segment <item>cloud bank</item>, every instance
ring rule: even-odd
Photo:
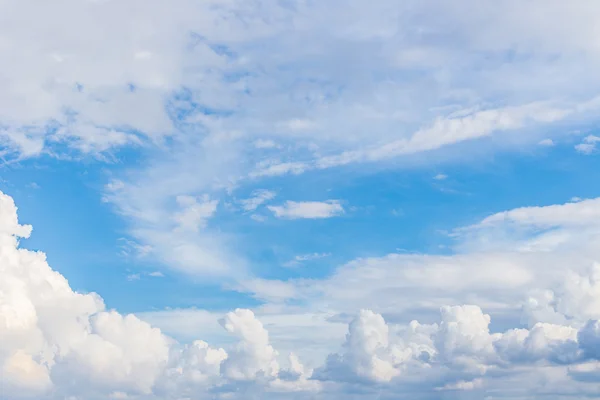
[[[542,374],[550,374],[554,379],[541,388],[523,386],[518,393],[541,393],[563,383],[583,394],[594,394],[594,387],[586,383],[600,380],[600,321],[600,265],[593,266],[588,275],[570,273],[558,289],[523,299],[523,314],[530,326],[497,332],[490,331],[491,317],[477,305],[449,305],[441,307],[436,323],[421,323],[416,320],[389,324],[382,315],[368,309],[361,309],[348,325],[346,337],[338,352],[330,354],[322,365],[310,369],[304,366],[295,353],[283,358],[270,342],[269,333],[251,310],[238,309],[228,313],[220,320],[221,327],[238,340],[229,349],[215,348],[201,340],[181,344],[134,315],[123,315],[114,310],[107,310],[100,296],[74,292],[64,277],[49,267],[43,253],[23,249],[18,242],[31,234],[31,226],[19,224],[15,204],[10,196],[0,194],[0,271],[3,278],[0,283],[0,380],[3,389],[0,398],[73,399],[117,398],[178,399],[186,396],[196,398],[246,398],[258,395],[262,398],[278,398],[284,393],[295,398],[336,398],[350,394],[363,398],[435,398],[441,393],[494,391],[507,380],[525,378],[547,379]],[[527,221],[555,220],[557,213],[545,214],[533,209]],[[509,213],[511,220],[523,220],[521,213]],[[585,202],[573,203],[586,208]],[[484,221],[495,221],[497,216]]]

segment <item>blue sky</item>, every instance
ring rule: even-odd
[[[67,0],[59,3],[3,0],[0,21],[0,87],[0,398],[83,399],[281,398],[308,399],[560,398],[575,399],[596,396],[599,377],[600,261],[600,169],[598,124],[600,47],[596,39],[600,6],[592,1],[387,1],[163,1]],[[34,226],[30,236],[19,223]]]
[[[549,148],[532,148],[524,154],[498,153],[470,161],[444,161],[426,165],[369,165],[362,168],[338,168],[320,173],[308,173],[298,176],[271,179],[236,189],[227,201],[250,198],[257,189],[269,190],[277,194],[269,203],[281,203],[276,198],[309,201],[316,199],[341,199],[347,211],[335,218],[296,220],[279,220],[259,205],[265,220],[253,220],[249,211],[220,208],[210,222],[212,227],[233,236],[232,241],[256,275],[269,279],[320,278],[327,276],[339,265],[359,257],[374,257],[396,252],[409,253],[449,254],[453,241],[446,233],[456,227],[468,225],[496,212],[523,206],[541,206],[567,202],[573,197],[593,198],[599,195],[592,184],[598,161],[594,156],[581,155],[568,143]],[[127,225],[102,198],[103,185],[110,175],[127,169],[132,163],[107,164],[93,160],[82,165],[43,157],[36,160],[26,160],[4,167],[3,190],[15,197],[23,221],[35,221],[35,234],[25,242],[28,248],[46,251],[53,267],[66,276],[76,290],[100,292],[110,306],[130,313],[170,307],[196,307],[210,309],[233,308],[255,302],[219,287],[218,282],[203,283],[196,277],[170,270],[168,265],[137,257],[127,230]],[[126,280],[134,275],[159,271],[166,277]],[[288,267],[296,256],[309,258]],[[198,295],[199,288],[208,295]]]

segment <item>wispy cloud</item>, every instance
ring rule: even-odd
[[[153,278],[164,278],[165,276],[162,272],[158,271],[152,271],[150,272],[141,272],[128,274],[126,277],[127,280],[131,282],[132,281],[136,281],[140,280],[145,276]]]
[[[547,138],[538,142],[538,145],[547,147],[551,147],[555,145],[554,141],[551,139]]]
[[[284,263],[283,266],[289,268],[296,267],[302,264],[303,262],[308,261],[316,260],[324,258],[331,256],[331,253],[310,253],[306,254],[298,255],[291,260]]]
[[[266,202],[276,197],[276,192],[264,189],[260,189],[253,192],[251,198],[245,199],[239,201],[244,211],[251,212],[249,211],[254,211],[260,206]]]
[[[175,8],[155,0],[145,2],[143,7],[126,7],[120,2],[80,2],[68,0],[60,6],[44,8],[43,16],[29,16],[33,1],[26,0],[11,8],[11,20],[28,20],[33,28],[3,23],[3,37],[10,38],[0,55],[11,62],[0,64],[0,82],[8,82],[0,93],[0,136],[3,157],[32,157],[43,153],[58,157],[115,156],[115,149],[131,146],[143,162],[119,167],[113,174],[122,187],[107,187],[107,199],[127,222],[128,234],[143,246],[150,246],[161,262],[187,270],[213,271],[212,265],[243,265],[233,250],[234,233],[212,229],[205,218],[193,218],[178,206],[177,197],[210,195],[210,202],[223,202],[231,189],[277,177],[365,162],[381,163],[434,150],[452,152],[458,145],[494,137],[488,148],[534,146],[542,139],[537,132],[542,125],[547,140],[561,133],[550,125],[554,122],[586,124],[597,119],[599,80],[597,73],[599,50],[592,40],[599,6],[592,2],[566,7],[563,1],[485,4],[474,10],[468,2],[452,5],[440,0],[426,0],[399,7],[396,1],[386,0],[372,4],[351,0],[340,15],[338,5],[325,2],[299,3],[292,7],[283,1],[225,2],[177,0]],[[172,228],[176,213],[191,232],[185,236]],[[142,35],[130,26],[132,21],[147,28]],[[507,57],[517,48],[528,56]],[[592,143],[582,143],[581,151],[592,152]],[[79,42],[64,32],[78,31]],[[517,130],[524,130],[517,138],[505,139]],[[543,8],[543,22],[534,17]],[[104,35],[107,24],[113,28]]]
[[[180,211],[176,212],[174,216],[174,220],[180,228],[195,231],[205,227],[208,219],[216,213],[219,200],[211,200],[209,196],[205,195],[199,198],[192,196],[183,195],[181,196],[177,196],[176,201],[180,207]]]
[[[268,208],[277,218],[292,219],[319,219],[335,217],[344,213],[344,209],[338,200],[329,200],[324,202],[310,201],[303,202],[287,201],[282,206],[268,206]]]
[[[597,143],[600,142],[600,137],[598,137],[594,135],[588,135],[583,139],[582,143],[575,145],[575,149],[579,152],[586,155],[589,155],[595,152],[596,150]]]

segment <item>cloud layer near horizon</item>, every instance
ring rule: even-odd
[[[381,398],[400,398],[395,390],[402,387],[408,398],[435,398],[441,393],[490,391],[510,379],[553,377],[553,382],[544,384],[544,391],[568,383],[571,391],[590,394],[595,390],[583,382],[600,380],[600,354],[597,348],[600,341],[600,323],[593,318],[600,316],[600,266],[593,267],[589,276],[574,275],[554,297],[530,298],[523,306],[531,323],[529,328],[516,328],[497,333],[490,332],[490,317],[477,305],[444,305],[437,323],[406,322],[391,325],[379,314],[365,308],[351,321],[340,351],[329,355],[324,363],[313,370],[304,367],[296,355],[290,354],[286,362],[271,344],[268,332],[252,311],[239,309],[225,314],[219,323],[238,340],[229,349],[215,348],[201,340],[180,344],[134,315],[124,315],[106,309],[99,295],[75,293],[64,278],[47,264],[43,253],[30,251],[19,246],[19,238],[28,238],[32,227],[18,224],[17,210],[11,197],[0,194],[0,325],[1,399],[28,398],[44,399],[145,398],[179,399],[183,396],[198,398],[247,398],[254,396],[277,398],[284,392],[297,398],[336,398],[346,395],[373,399],[376,391]],[[520,390],[521,395],[540,391],[528,385]],[[519,213],[513,213],[513,220],[520,220]],[[495,216],[484,221],[496,221]]]

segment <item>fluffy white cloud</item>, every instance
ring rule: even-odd
[[[43,254],[20,248],[18,240],[30,234],[32,227],[18,224],[15,204],[9,196],[0,193],[0,369],[1,399],[18,397],[44,399],[73,398],[145,398],[178,399],[184,397],[204,398],[208,393],[218,393],[229,398],[244,398],[250,394],[267,398],[278,398],[282,392],[299,399],[339,396],[359,384],[364,398],[390,397],[399,390],[410,389],[406,394],[435,398],[441,392],[480,391],[495,387],[514,373],[534,375],[550,371],[590,394],[597,393],[586,384],[597,380],[600,336],[598,313],[597,266],[584,275],[574,272],[551,292],[546,292],[546,303],[539,299],[526,301],[523,312],[532,322],[529,328],[519,327],[501,331],[491,331],[492,318],[476,305],[441,306],[436,322],[401,321],[389,322],[379,313],[364,308],[350,323],[341,351],[330,354],[326,361],[315,369],[303,365],[293,353],[284,362],[271,343],[269,332],[251,310],[238,309],[225,315],[219,323],[239,340],[226,351],[198,339],[183,345],[165,335],[157,328],[133,315],[122,315],[113,310],[106,310],[100,296],[74,292],[63,277],[49,267]],[[314,316],[291,315],[289,336],[304,326],[314,330]],[[538,387],[523,387],[530,396],[538,393]],[[368,394],[373,384],[377,385],[379,393]],[[563,317],[561,322],[555,322],[557,314]]]
[[[501,333],[491,333],[489,329],[490,319],[479,307],[472,305],[442,307],[440,324],[421,325],[415,320],[402,330],[394,329],[395,334],[391,334],[393,326],[386,323],[382,316],[365,309],[350,324],[343,353],[330,355],[325,366],[315,372],[316,379],[352,382],[356,380],[377,383],[388,382],[387,390],[391,393],[400,388],[414,385],[414,377],[419,375],[419,391],[435,398],[434,391],[477,390],[493,385],[495,381],[503,381],[505,374],[512,369],[525,373],[543,368],[560,370],[565,365],[570,365],[570,373],[581,380],[595,381],[596,365],[588,360],[597,360],[600,355],[597,350],[600,337],[597,320],[591,320],[579,330],[568,325],[556,325],[545,323],[538,323],[530,329],[514,329]],[[535,393],[537,388],[527,387],[528,393]]]
[[[252,380],[262,377],[276,376],[279,371],[279,366],[276,359],[277,353],[269,343],[268,333],[250,310],[237,309],[233,312],[228,313],[221,322],[222,326],[229,332],[234,334],[242,340],[234,349],[230,351],[228,358],[224,362],[221,367],[224,376],[236,380]]]
[[[575,203],[516,209],[494,214],[467,228],[455,230],[451,235],[455,243],[452,255],[400,254],[357,259],[340,266],[324,279],[260,280],[260,284],[238,285],[237,289],[267,302],[260,318],[269,316],[269,307],[275,307],[273,317],[286,313],[329,313],[330,329],[336,329],[334,322],[346,322],[358,309],[367,308],[378,312],[395,322],[417,319],[429,324],[435,321],[439,308],[446,304],[476,304],[492,317],[491,328],[505,330],[518,326],[521,321],[531,328],[538,322],[581,327],[586,320],[600,318],[597,305],[598,293],[596,260],[600,259],[597,217],[593,218],[600,206],[596,198]],[[324,340],[318,337],[330,352],[335,351],[336,340]],[[315,331],[326,329],[315,322]],[[279,340],[276,333],[272,340]]]
[[[344,209],[338,200],[329,200],[325,202],[308,201],[304,202],[286,201],[282,206],[268,206],[268,208],[277,218],[294,219],[318,219],[334,217],[344,213]]]
[[[181,59],[179,50],[172,47],[172,43],[182,43],[189,31],[189,18],[182,9],[173,9],[155,4],[136,3],[136,16],[128,12],[129,8],[117,2],[89,2],[67,1],[54,5],[34,0],[19,2],[4,0],[1,5],[6,11],[2,17],[0,35],[3,39],[2,56],[11,60],[0,68],[0,84],[3,94],[0,98],[2,128],[0,132],[4,144],[26,156],[33,155],[57,142],[64,142],[84,152],[104,151],[114,146],[140,143],[139,136],[152,140],[173,133],[174,128],[164,104],[165,94],[180,84]],[[156,23],[161,17],[172,22],[166,24]],[[27,20],[27,24],[13,24],[16,19]],[[191,4],[187,3],[185,7],[189,13]],[[109,20],[111,30],[105,29]],[[39,10],[34,14],[30,14],[31,9]]]
[[[225,316],[223,326],[242,340],[228,354],[224,350],[212,348],[202,341],[195,341],[188,345],[181,345],[154,327],[133,315],[122,315],[113,310],[106,310],[101,298],[94,293],[82,294],[73,291],[64,277],[49,267],[43,253],[30,251],[19,247],[18,239],[28,237],[32,227],[19,224],[13,199],[0,192],[0,323],[0,398],[7,399],[22,396],[43,399],[65,398],[72,395],[78,398],[99,398],[143,395],[162,398],[177,398],[191,390],[196,391],[234,379],[252,379],[263,375],[265,386],[278,379],[277,353],[269,343],[268,333],[250,310],[238,310]],[[292,383],[307,378],[300,373],[294,378],[286,377]],[[296,358],[295,370],[301,369]]]
[[[360,378],[375,381],[388,382],[398,373],[393,363],[392,352],[389,346],[389,329],[381,315],[376,314],[369,310],[361,310],[358,317],[351,322],[344,346],[345,352],[341,355],[333,355],[328,358],[327,363],[323,371],[319,371],[319,375],[324,379],[350,379],[353,375]],[[348,376],[348,371],[353,374]]]
[[[9,387],[16,382],[28,382],[33,385],[24,389],[49,389],[50,383],[62,379],[65,385],[69,385],[67,376],[73,376],[79,385],[71,390],[77,391],[88,385],[105,389],[120,387],[142,393],[149,393],[163,365],[167,361],[169,348],[168,340],[156,329],[132,315],[122,316],[113,311],[105,311],[103,301],[95,294],[81,294],[73,292],[64,278],[48,266],[43,253],[37,253],[18,248],[18,237],[28,237],[31,227],[18,224],[15,205],[10,197],[0,193],[1,224],[4,228],[0,235],[1,280],[0,287],[0,360],[8,374],[1,377],[13,377],[6,383]],[[48,384],[40,387],[40,379]]]

